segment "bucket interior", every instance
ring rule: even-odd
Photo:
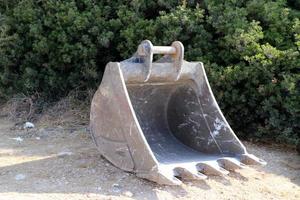
[[[204,110],[198,94],[201,92],[193,81],[183,81],[185,82],[163,83],[154,83],[132,84],[127,85],[127,89],[130,97],[131,102],[143,133],[152,151],[159,162],[168,164],[173,163],[196,162],[208,160],[220,156],[220,149],[213,137],[206,120]]]

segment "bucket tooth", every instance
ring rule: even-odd
[[[244,154],[242,155],[241,156],[241,162],[247,165],[261,165],[263,166],[267,164],[266,161],[263,160],[259,158],[252,154]]]
[[[181,177],[182,179],[191,180],[202,180],[207,179],[207,176],[199,172],[195,166],[194,168],[188,167],[190,168],[182,167],[177,167],[175,168],[174,169],[175,175]]]
[[[157,180],[153,180],[156,182],[158,182],[162,184],[169,185],[181,185],[182,183],[183,182],[176,177],[174,176],[167,176],[163,174],[159,174],[159,176]]]
[[[237,169],[245,168],[245,165],[237,160],[233,158],[227,157],[223,157],[225,158],[221,158],[217,160],[217,161],[221,167],[225,168],[226,170],[233,171]]]
[[[176,177],[177,175],[177,173],[173,170],[168,167],[169,168],[164,167],[160,167],[160,170],[156,170],[145,173],[137,173],[137,176],[143,178],[162,184],[167,185],[181,185],[182,183],[182,181]]]
[[[101,83],[92,100],[90,116],[90,130],[96,145],[100,153],[113,164],[123,170],[135,173],[137,176],[151,180],[160,184],[173,185],[179,185],[183,182],[176,177],[187,179],[205,179],[207,175],[225,175],[230,172],[226,170],[233,170],[241,167],[245,164],[266,164],[264,161],[248,153],[245,147],[234,133],[221,111],[210,87],[204,66],[201,62],[188,62],[184,60],[184,46],[178,41],[173,42],[171,46],[153,46],[149,40],[145,40],[138,47],[138,51],[130,58],[120,62],[108,62]],[[165,55],[153,63],[153,54],[162,54]]]
[[[221,176],[229,174],[229,173],[230,172],[225,169],[221,167],[216,163],[198,163],[197,166],[198,170],[202,173],[206,175],[219,175]]]

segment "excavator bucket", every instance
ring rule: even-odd
[[[137,176],[151,180],[160,184],[176,185],[181,184],[183,179],[204,179],[209,175],[224,175],[235,169],[242,168],[246,165],[258,164],[265,165],[264,161],[249,153],[234,133],[222,113],[213,95],[202,62],[188,62],[184,60],[184,48],[181,42],[176,41],[170,46],[153,46],[149,40],[145,40],[140,44],[136,53],[131,58],[121,62],[111,62],[107,64],[101,85],[95,94],[92,101],[90,119],[90,129],[94,140],[101,154],[114,165],[126,171],[134,172]],[[165,55],[153,63],[153,54],[162,54]]]

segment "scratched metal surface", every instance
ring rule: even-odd
[[[188,96],[185,91],[189,92],[190,87],[186,88],[187,83],[181,83],[177,84],[153,85],[149,84],[128,86],[128,90],[132,104],[136,113],[139,123],[148,142],[158,161],[162,163],[177,163],[195,161],[201,161],[212,157],[203,153],[208,152],[212,154],[220,153],[215,143],[209,141],[213,140],[209,133],[207,126],[199,109],[194,109],[194,105],[198,103],[195,95]]]

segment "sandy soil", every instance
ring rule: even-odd
[[[183,186],[160,186],[148,181],[137,178],[134,174],[124,172],[113,166],[99,155],[85,127],[72,128],[60,127],[45,128],[39,127],[29,131],[12,129],[13,123],[0,118],[0,200],[53,199],[152,199],[257,199],[300,199],[300,157],[294,152],[283,149],[277,149],[273,147],[263,147],[245,143],[250,152],[268,161],[268,165],[264,167],[249,168],[240,170],[225,177],[211,177],[207,180],[203,181],[184,182]]]

